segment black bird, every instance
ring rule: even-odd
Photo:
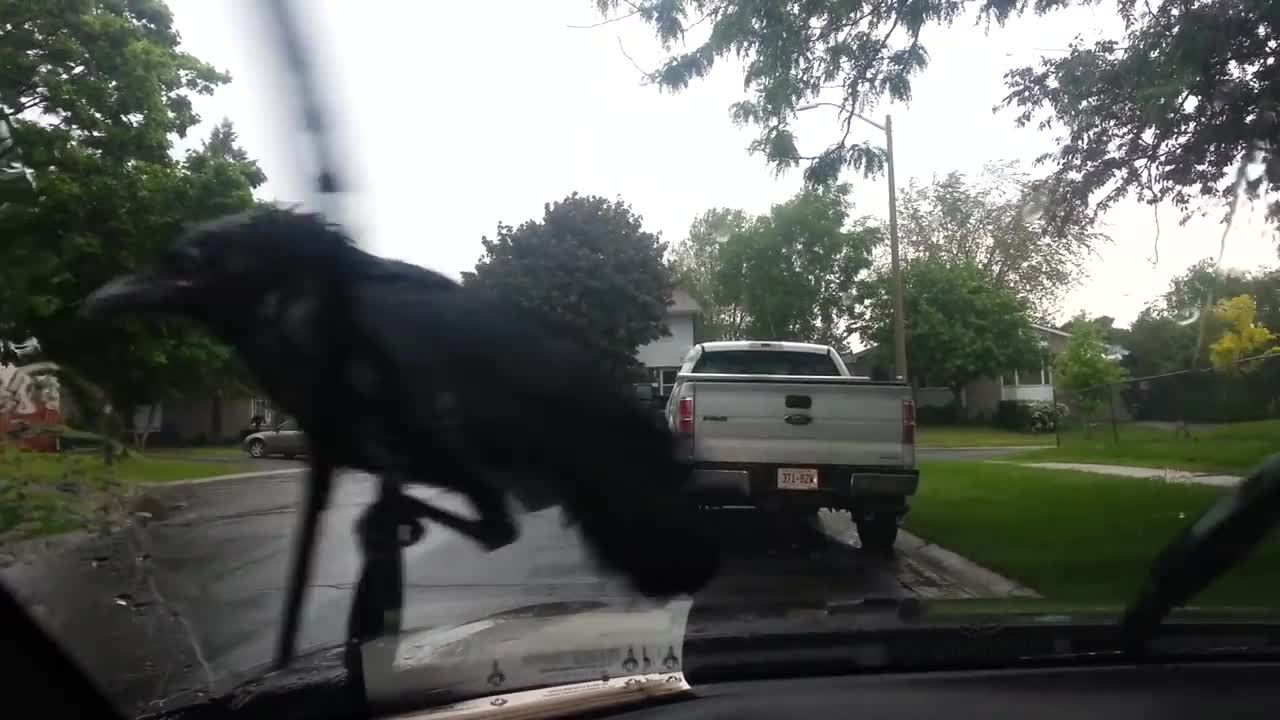
[[[575,344],[549,338],[536,321],[497,298],[417,266],[377,257],[359,250],[341,230],[316,215],[275,208],[235,215],[192,228],[179,239],[153,271],[117,278],[86,298],[85,312],[102,315],[126,311],[177,314],[196,320],[235,349],[269,395],[307,430],[315,454],[286,607],[282,654],[289,655],[319,512],[325,507],[333,467],[352,467],[457,491],[470,499],[478,516],[474,521],[413,500],[415,515],[451,527],[492,550],[512,542],[518,533],[509,511],[509,496],[533,510],[559,503],[602,565],[625,576],[645,596],[664,598],[699,590],[717,570],[718,551],[684,492],[689,468],[675,459],[672,436],[624,387],[594,365]]]

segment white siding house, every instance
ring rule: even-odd
[[[651,342],[639,348],[636,355],[637,360],[646,370],[650,381],[661,396],[667,395],[684,357],[697,340],[697,331],[702,310],[696,301],[683,289],[677,288],[672,293],[673,304],[668,307],[666,322],[670,331],[670,335]]]
[[[1046,352],[1039,363],[1032,367],[1009,369],[997,377],[980,378],[961,388],[961,400],[966,416],[970,418],[993,417],[1000,401],[1051,401],[1054,397],[1052,357],[1064,350],[1071,334],[1045,325],[1031,324]],[[923,383],[916,389],[916,403],[922,407],[944,407],[955,402],[950,388],[930,384],[928,378],[915,378]],[[855,375],[870,375],[877,347],[873,346],[845,357],[846,363]]]

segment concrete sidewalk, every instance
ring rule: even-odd
[[[1069,470],[1124,477],[1144,479],[1159,479],[1172,483],[1187,483],[1208,485],[1222,487],[1234,487],[1243,479],[1239,476],[1222,474],[1200,473],[1170,468],[1156,468],[1086,463],[1064,462],[1036,462],[1034,463],[1015,463],[1028,467],[1059,470]]]
[[[307,471],[307,466],[297,466],[299,467],[273,470],[244,472],[173,481],[144,486],[145,487],[158,487],[182,485],[193,485],[252,478],[268,478],[281,476],[294,475]]]

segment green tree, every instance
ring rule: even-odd
[[[1055,358],[1054,364],[1056,383],[1071,393],[1069,400],[1075,411],[1085,419],[1087,429],[1089,420],[1093,420],[1115,390],[1112,386],[1126,378],[1126,372],[1118,362],[1107,359],[1101,332],[1098,328],[1081,319],[1076,330],[1068,341],[1066,349]]]
[[[903,250],[907,257],[937,259],[953,263],[968,263],[977,266],[993,284],[1012,290],[1038,317],[1052,316],[1063,294],[1080,280],[1084,258],[1106,238],[1086,224],[1061,230],[1044,224],[1038,195],[1029,176],[1020,170],[1016,162],[989,163],[977,179],[955,172],[922,187],[913,182],[902,195],[899,227]]]
[[[1271,3],[1233,0],[1119,0],[1116,7],[1125,24],[1124,37],[1091,44],[1074,43],[1069,53],[1046,56],[1036,68],[1026,67],[1005,74],[1010,93],[1004,102],[1021,110],[1020,123],[1062,129],[1061,149],[1049,157],[1057,166],[1044,188],[1046,223],[1064,228],[1090,225],[1088,219],[1131,193],[1147,203],[1168,200],[1188,211],[1204,192],[1231,201],[1235,182],[1243,178],[1242,157],[1264,163],[1268,172],[1242,184],[1255,198],[1264,187],[1280,191],[1280,145],[1276,144],[1280,79],[1273,69],[1279,21]],[[668,57],[647,79],[662,89],[679,92],[709,73],[720,58],[735,58],[744,63],[747,98],[730,108],[734,121],[760,129],[752,147],[780,170],[806,163],[805,178],[812,183],[832,182],[845,167],[875,172],[882,165],[880,149],[852,141],[856,113],[864,113],[883,99],[910,101],[913,77],[927,66],[926,28],[951,26],[960,19],[999,24],[1026,11],[1043,14],[1078,3],[1071,0],[916,0],[899,3],[835,0],[728,2],[721,0],[594,0],[604,14],[634,14],[653,27]],[[819,103],[836,111],[831,137],[804,152],[793,128],[797,111]],[[700,41],[686,46],[686,32],[695,28]]]
[[[0,110],[14,121],[17,140],[34,168],[44,167],[36,158],[73,142],[86,153],[114,162],[167,163],[173,135],[181,137],[200,120],[192,108],[191,94],[211,94],[216,86],[229,81],[229,76],[179,49],[179,39],[170,10],[162,0],[8,0],[0,5],[0,26],[5,28],[0,51]]]
[[[1189,215],[1199,208],[1201,197],[1214,197],[1228,206],[1228,218],[1234,212],[1238,189],[1251,198],[1280,190],[1280,148],[1274,141],[1279,133],[1280,76],[1273,70],[1277,42],[1280,38],[1280,18],[1270,2],[1226,0],[1167,0],[1145,3],[1121,0],[1116,7],[1125,25],[1124,37],[1087,44],[1075,41],[1067,54],[1042,59],[1037,68],[1022,68],[1006,74],[1010,92],[1004,104],[1020,108],[1019,124],[1061,128],[1060,150],[1045,157],[1057,165],[1046,186],[1053,200],[1048,211],[1050,223],[1073,224],[1102,212],[1123,197],[1132,196],[1146,203],[1170,202]],[[1249,179],[1245,169],[1249,163],[1261,163],[1267,171]],[[1269,206],[1272,218],[1280,221],[1280,201]]]
[[[720,251],[729,237],[744,230],[751,220],[745,212],[736,209],[718,208],[707,211],[692,223],[685,239],[673,246],[668,256],[671,271],[676,283],[686,289],[703,308],[702,331],[706,341],[743,338],[747,319],[739,297],[728,297],[720,283]]]
[[[1090,326],[1097,329],[1105,345],[1115,345],[1127,349],[1131,335],[1130,329],[1116,326],[1114,317],[1106,315],[1090,316],[1084,313],[1080,313],[1058,327],[1059,329],[1072,334],[1085,326]]]
[[[719,247],[718,294],[741,317],[740,338],[788,340],[824,343],[844,350],[852,332],[850,303],[859,278],[870,266],[871,251],[880,238],[879,228],[862,219],[850,220],[846,186],[825,189],[805,190],[729,236]]]
[[[1182,323],[1150,307],[1143,310],[1131,325],[1124,345],[1130,352],[1121,362],[1133,377],[1147,377],[1189,369],[1195,348],[1197,331],[1195,325]]]
[[[573,194],[561,201],[545,205],[542,220],[529,220],[516,227],[499,224],[495,238],[482,238],[484,253],[473,272],[463,274],[463,284],[489,289],[543,316],[557,329],[594,351],[609,368],[619,375],[633,365],[637,347],[670,333],[665,325],[666,309],[671,301],[672,279],[664,263],[666,244],[642,228],[641,219],[623,201]]]
[[[185,223],[252,206],[252,183],[261,180],[257,166],[218,156],[207,146],[189,155],[184,163],[157,164],[137,162],[122,166],[94,155],[82,155],[73,170],[52,169],[39,174],[39,201],[7,219],[16,261],[1,271],[7,301],[2,316],[17,337],[37,337],[45,356],[81,373],[104,389],[118,410],[128,418],[138,406],[150,406],[194,392],[203,392],[242,376],[229,350],[186,322],[175,319],[125,318],[109,322],[81,318],[78,313],[79,300],[114,275],[136,269],[159,255]],[[145,444],[145,434],[138,436],[139,444]]]
[[[918,259],[908,262],[902,270],[907,350],[913,382],[949,387],[955,395],[956,406],[963,409],[965,400],[960,390],[971,381],[1034,363],[1039,356],[1040,348],[1028,320],[1024,304],[1010,291],[990,284],[982,270],[970,264],[955,264],[934,259]],[[879,345],[882,358],[890,361],[893,335],[891,285],[888,274],[880,274],[864,285],[863,302],[855,327],[865,341]]]
[[[260,169],[236,145],[234,131],[227,121],[218,126],[201,148],[180,161],[170,154],[173,136],[182,136],[199,121],[191,106],[191,94],[206,94],[229,78],[178,49],[178,37],[165,4],[151,0],[33,2],[20,0],[0,3],[0,25],[6,28],[0,55],[0,114],[12,120],[14,138],[34,176],[36,191],[4,207],[5,261],[0,267],[0,338],[38,338],[45,357],[99,385],[119,413],[225,382],[236,372],[227,349],[180,321],[129,318],[107,323],[80,318],[76,310],[84,296],[111,277],[150,264],[186,223],[249,207],[254,201],[252,191],[265,180]]]
[[[1176,316],[1189,317],[1207,307],[1211,308],[1218,300],[1245,294],[1255,297],[1257,317],[1261,325],[1280,332],[1280,271],[1264,269],[1249,271],[1230,269],[1216,270],[1214,260],[1206,259],[1192,265],[1183,273],[1172,280],[1169,289],[1160,297],[1160,306],[1165,313]]]
[[[1280,331],[1280,271],[1270,270],[1253,271],[1217,270],[1214,261],[1207,259],[1194,264],[1170,282],[1170,287],[1143,313],[1153,318],[1168,319],[1187,328],[1181,331],[1170,330],[1168,334],[1191,338],[1178,341],[1182,355],[1178,358],[1177,369],[1203,368],[1211,365],[1210,344],[1227,330],[1227,325],[1213,310],[1219,299],[1248,295],[1255,299],[1255,316],[1259,325],[1272,331]]]

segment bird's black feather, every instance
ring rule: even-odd
[[[549,337],[536,320],[504,301],[417,266],[383,259],[360,251],[338,229],[313,216],[271,208],[193,228],[174,248],[184,272],[202,273],[182,301],[164,309],[195,317],[236,348],[273,400],[296,417],[333,464],[387,473],[460,492],[473,500],[479,520],[431,515],[493,549],[514,540],[516,529],[508,514],[509,497],[531,508],[561,504],[600,563],[628,578],[638,591],[656,598],[694,592],[712,577],[718,560],[715,546],[685,494],[689,468],[676,461],[672,437],[635,398],[572,343]]]

